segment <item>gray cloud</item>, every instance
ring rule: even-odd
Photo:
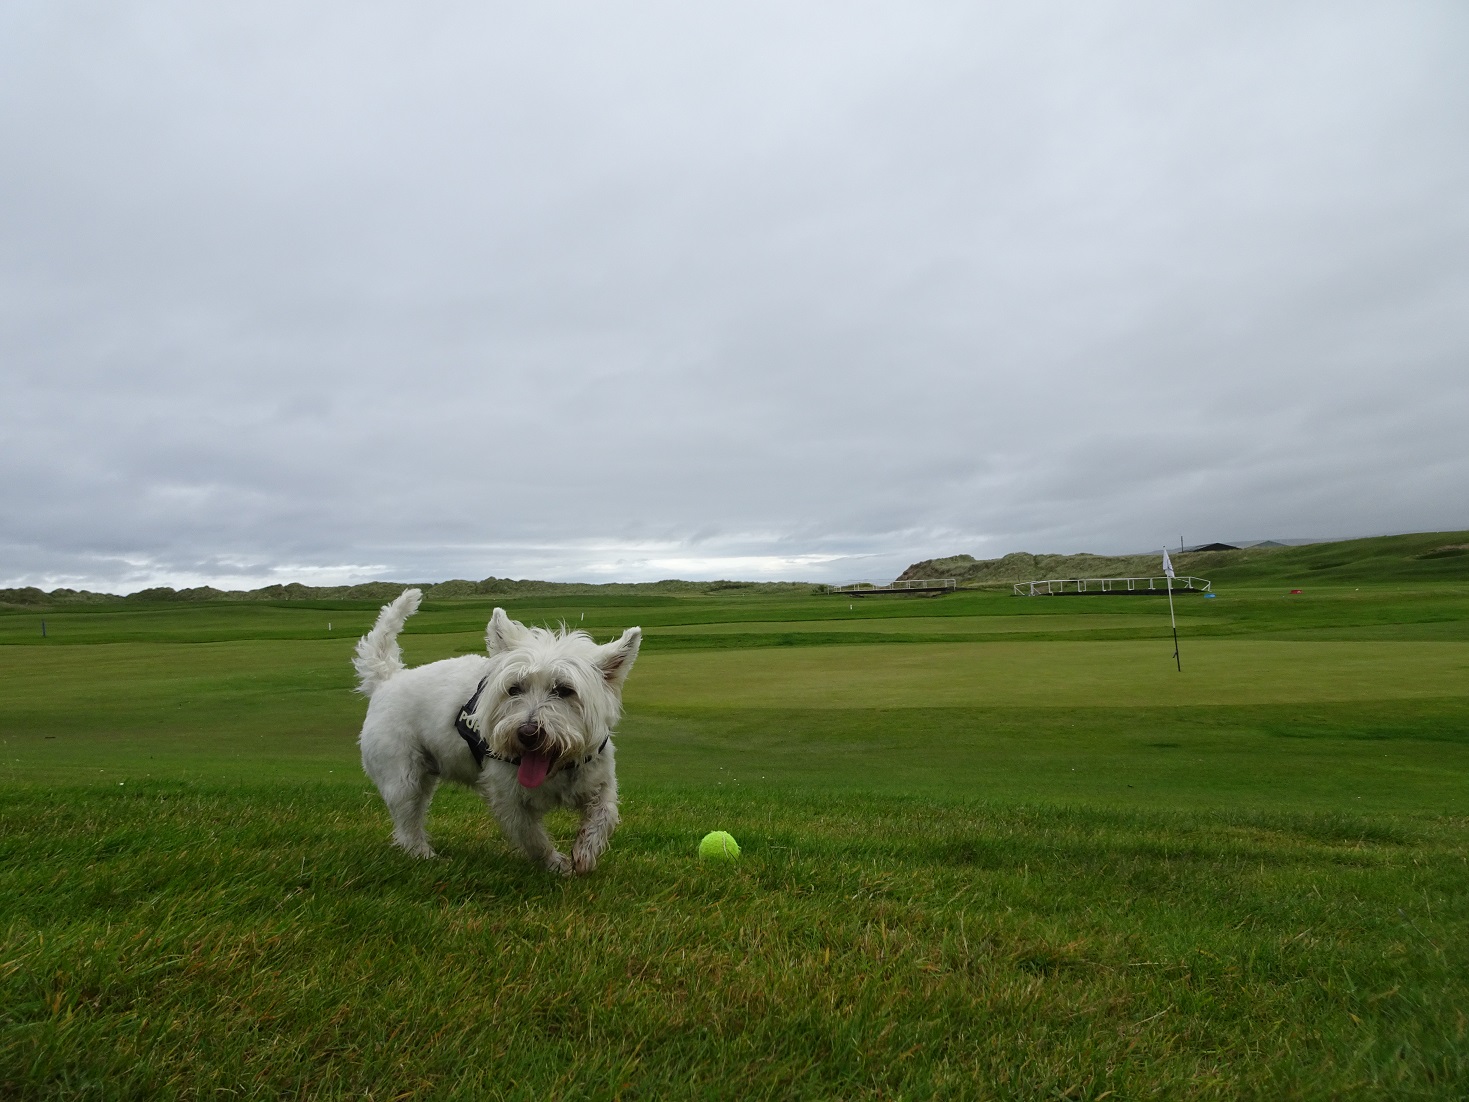
[[[933,553],[1137,549],[1177,537],[1338,536],[1467,526],[1469,407],[1469,88],[1461,74],[1469,21],[1460,4],[780,5],[262,5],[220,7],[13,4],[0,13],[0,139],[11,153],[0,179],[0,470],[0,584],[137,586],[373,577],[883,577]]]

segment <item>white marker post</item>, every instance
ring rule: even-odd
[[[1171,592],[1171,582],[1175,576],[1174,570],[1166,548],[1163,548],[1163,567],[1167,581],[1167,586],[1170,609],[1170,618],[1175,646],[1175,656],[1178,672],[1181,672],[1181,662],[1179,654],[1179,649],[1175,615]]]

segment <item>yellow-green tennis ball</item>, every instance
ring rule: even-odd
[[[732,835],[724,831],[714,831],[704,836],[699,846],[699,854],[702,859],[732,861],[738,858],[741,849]]]

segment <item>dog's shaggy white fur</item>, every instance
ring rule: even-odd
[[[412,588],[384,607],[372,631],[358,642],[354,663],[361,693],[371,698],[360,739],[364,769],[377,786],[393,818],[393,841],[412,855],[435,857],[424,827],[429,805],[441,779],[475,788],[491,809],[507,839],[529,858],[560,874],[590,872],[606,849],[619,818],[612,730],[620,717],[622,687],[640,648],[641,629],[631,627],[616,641],[599,647],[585,632],[526,627],[496,608],[486,630],[487,657],[465,656],[405,669],[397,639],[405,621],[419,606],[421,591]],[[576,808],[582,818],[570,857],[558,851],[542,823],[546,812],[558,805]],[[480,732],[490,751],[481,765],[455,725],[460,713],[482,685],[469,724]]]

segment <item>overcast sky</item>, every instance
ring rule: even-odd
[[[886,580],[917,559],[962,552],[1132,552],[1184,540],[1342,536],[1469,528],[1469,4],[1421,2],[869,3],[85,3],[9,1],[0,14],[0,584],[96,588],[462,578]]]

